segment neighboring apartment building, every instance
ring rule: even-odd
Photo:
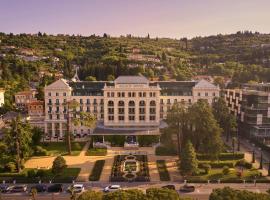
[[[4,89],[0,88],[0,106],[1,108],[4,104],[4,93],[5,93]]]
[[[226,90],[225,93],[225,97],[227,104],[230,108],[231,112],[237,116],[239,120],[239,128],[240,133],[249,136],[253,136],[261,139],[265,141],[270,139],[270,83],[266,84],[243,84],[242,89]]]
[[[44,118],[45,120],[44,111],[44,101],[34,100],[32,100],[28,105],[28,117],[27,119],[32,126],[34,126],[38,127],[42,129],[44,129]]]
[[[53,137],[57,136],[62,137],[67,130],[67,107],[65,103],[72,100],[76,100],[79,104],[77,110],[95,114],[98,121],[97,126],[93,131],[89,127],[79,126],[72,126],[72,131],[74,135],[87,135],[91,134],[96,135],[160,135],[159,129],[164,127],[163,119],[166,119],[167,113],[175,102],[184,102],[187,106],[193,103],[200,99],[205,99],[211,104],[214,97],[219,97],[219,88],[204,80],[198,81],[177,81],[173,82],[165,81],[150,81],[146,78],[142,76],[120,76],[115,81],[111,82],[98,81],[94,82],[80,81],[69,81],[61,79],[45,87],[45,133]]]
[[[22,110],[26,111],[28,109],[28,105],[31,101],[35,101],[36,100],[35,96],[36,94],[36,90],[29,90],[27,91],[22,91],[15,94],[15,101],[16,107]]]

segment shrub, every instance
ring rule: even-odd
[[[80,145],[77,141],[76,143],[74,143],[72,148],[73,148],[74,151],[78,151],[81,150],[81,143]]]
[[[164,160],[157,160],[156,162],[160,178],[161,181],[170,181],[170,179],[169,172],[168,172],[166,164]]]
[[[222,161],[229,160],[236,160],[243,159],[244,157],[244,153],[222,153],[218,155],[218,160],[224,160]],[[211,156],[207,154],[197,154],[197,159],[200,160],[211,160]]]
[[[234,162],[228,161],[212,161],[214,162],[208,161],[199,161],[198,165],[200,169],[201,168],[204,168],[202,167],[204,164],[208,164],[212,167],[210,168],[221,168],[225,166],[229,166],[227,167],[232,168],[234,167]]]
[[[141,147],[148,146],[152,146],[152,144],[157,143],[158,143],[159,139],[158,140],[158,136],[152,135],[141,135],[139,136],[138,137],[138,142]]]
[[[48,154],[47,150],[40,146],[36,146],[35,151],[35,155],[38,156],[44,156],[48,155]]]
[[[248,162],[244,159],[240,159],[242,160],[238,160],[235,165],[239,167],[242,167],[247,169],[251,169],[252,168],[252,164]]]
[[[211,165],[206,163],[202,164],[201,169],[202,167],[205,171],[205,174],[208,174],[211,169]]]
[[[58,158],[57,156],[53,162],[52,171],[55,175],[56,174],[61,173],[63,170],[64,169],[67,167],[65,159],[61,156],[58,156]]]
[[[30,169],[32,170],[27,171],[27,177],[29,178],[33,178],[37,176],[37,170],[35,169]]]
[[[158,146],[157,148],[156,146],[155,153],[156,155],[163,156],[177,155],[177,154],[176,150],[172,147]]]
[[[105,162],[105,160],[97,160],[95,163],[95,164],[92,170],[91,174],[89,178],[90,181],[98,181],[100,178],[100,176],[102,172]]]
[[[224,175],[225,175],[229,174],[230,170],[228,166],[224,166],[223,169],[223,171],[222,171]]]
[[[105,136],[105,140],[110,142],[112,146],[120,146],[120,147],[124,146],[125,140],[125,136],[119,135],[108,135],[110,136]]]
[[[4,170],[7,172],[11,172],[12,173],[16,172],[16,164],[14,162],[10,162],[8,163],[4,166]]]
[[[107,153],[107,148],[91,148],[86,152],[86,156],[105,156]]]
[[[46,176],[47,172],[47,170],[41,169],[39,169],[36,174],[36,176],[41,178]]]

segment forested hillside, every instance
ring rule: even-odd
[[[92,35],[88,37],[78,36],[60,35],[54,36],[43,33],[33,34],[21,34],[17,35],[0,33],[0,87],[5,88],[6,108],[12,108],[13,94],[18,91],[31,87],[35,87],[40,91],[39,98],[42,98],[42,88],[47,84],[60,77],[71,78],[74,74],[75,67],[79,67],[79,76],[81,80],[111,80],[120,75],[128,75],[142,74],[150,78],[162,80],[172,79],[181,80],[190,80],[197,75],[204,75],[219,76],[218,83],[222,83],[224,77],[233,80],[229,87],[237,86],[241,83],[251,81],[270,81],[270,34],[251,33],[247,31],[245,32],[239,32],[235,34],[193,38],[189,40],[185,38],[178,39],[158,38],[151,38],[149,35],[145,37],[133,37],[130,35],[119,37],[111,37],[105,33],[102,37]]]

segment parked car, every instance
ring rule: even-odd
[[[16,186],[12,186],[7,189],[9,193],[13,193],[26,192],[27,190],[27,186],[25,185],[14,185]]]
[[[119,185],[111,185],[106,187],[105,187],[103,191],[106,192],[111,192],[116,191],[121,189],[121,186]]]
[[[1,193],[5,193],[8,192],[9,185],[4,184],[0,184],[0,191]]]
[[[32,186],[30,190],[30,193],[32,189],[36,189],[38,193],[39,192],[46,192],[47,190],[47,186],[44,184],[39,184]]]
[[[74,184],[70,186],[69,186],[67,190],[67,191],[71,193],[73,191],[75,193],[80,193],[84,191],[85,189],[83,184]]]
[[[162,186],[162,188],[167,188],[168,189],[175,190],[176,189],[174,185],[164,185],[166,186]]]
[[[61,184],[54,184],[50,186],[49,186],[47,190],[49,192],[56,192],[54,193],[58,192],[62,192],[63,190],[63,185]]]
[[[180,191],[183,192],[194,192],[195,190],[195,186],[191,184],[185,184],[184,186],[180,187]]]

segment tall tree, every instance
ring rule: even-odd
[[[179,157],[182,149],[183,137],[183,133],[185,130],[185,129],[187,122],[187,110],[184,104],[182,103],[174,103],[172,107],[169,111],[167,115],[167,120],[166,120],[173,133],[176,134],[177,138],[177,150]]]
[[[236,131],[236,129],[237,125],[235,116],[231,114],[230,113],[228,106],[227,106],[224,98],[220,97],[219,98],[215,98],[212,104],[213,112],[214,115],[221,128],[223,129],[224,133],[226,136],[227,142],[228,140],[230,135]]]
[[[190,121],[189,130],[189,134],[188,136],[194,145],[196,150],[210,155],[213,159],[216,158],[221,151],[222,147],[222,143],[221,134],[222,130],[214,117],[213,113],[211,108],[206,100],[199,100],[199,101],[193,104],[189,109],[189,123]]]
[[[29,123],[25,122],[27,123],[22,122],[21,118],[19,115],[18,117],[12,120],[10,126],[10,128],[6,129],[5,132],[4,141],[8,148],[8,152],[16,157],[16,161],[18,172],[20,172],[22,167],[21,167],[23,159],[28,157],[31,155],[32,151],[31,147],[32,139],[31,127],[30,127]]]
[[[189,141],[187,141],[181,154],[180,169],[182,174],[185,175],[192,175],[198,168],[198,162],[196,157],[196,153],[194,148],[191,142]]]

